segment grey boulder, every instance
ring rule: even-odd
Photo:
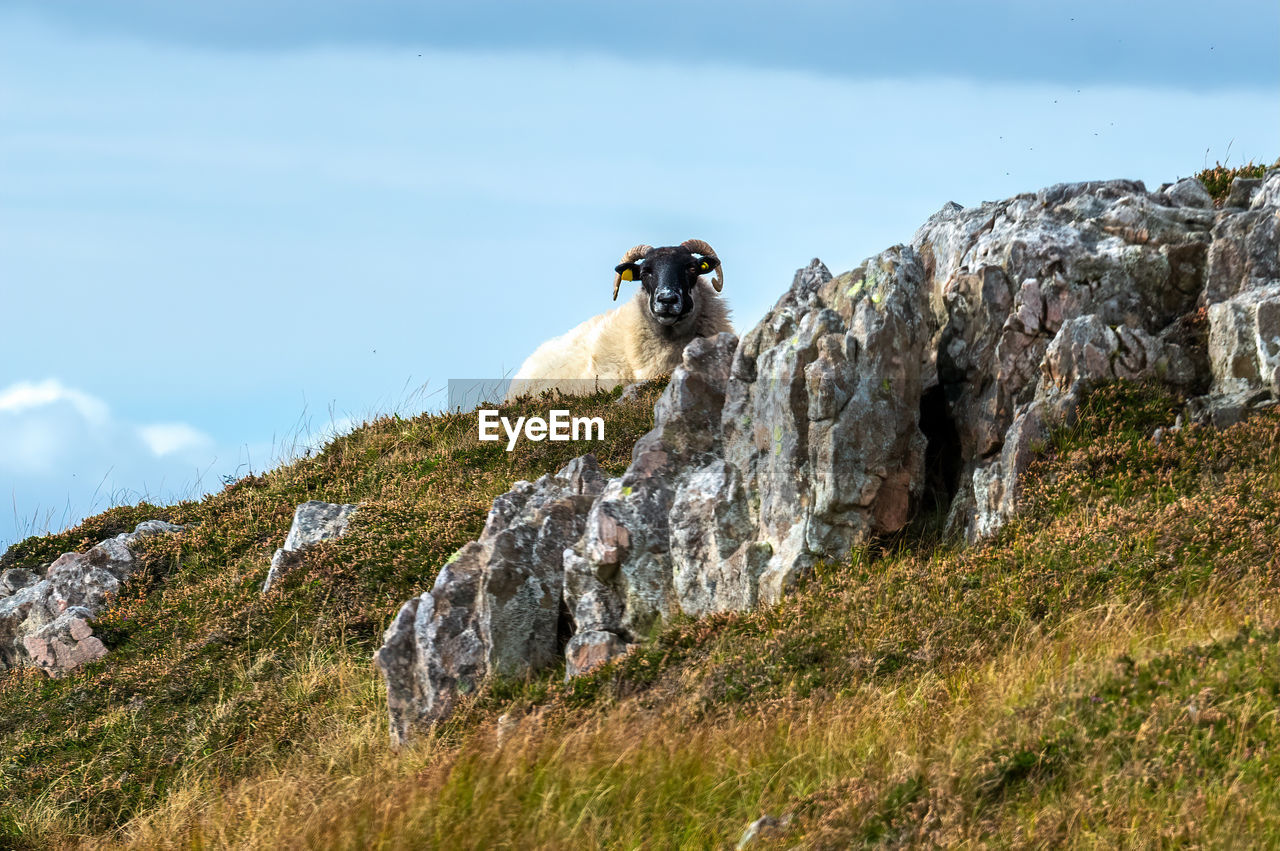
[[[305,550],[323,541],[341,537],[346,533],[352,516],[356,511],[358,506],[354,504],[335,504],[312,500],[297,506],[291,526],[283,546],[274,553],[268,572],[262,587],[262,593],[266,594],[285,572],[301,563]]]
[[[138,566],[130,547],[144,536],[181,531],[183,527],[161,521],[146,521],[138,525],[133,532],[121,534],[101,542],[84,553],[65,553],[46,568],[44,579],[27,569],[13,568],[0,575],[0,592],[15,589],[0,596],[0,669],[22,666],[34,666],[55,677],[64,675],[75,668],[106,655],[107,649],[93,632],[91,622],[110,597],[118,592]]]
[[[564,550],[582,535],[586,514],[605,482],[593,455],[577,458],[553,475],[547,475],[532,483],[520,482],[495,500],[480,538],[459,550],[441,569],[432,588],[404,604],[385,633],[383,646],[375,653],[375,662],[387,680],[392,743],[406,742],[415,727],[443,718],[451,712],[459,696],[471,692],[486,675],[520,678],[551,665],[560,657],[564,624],[562,559]]]

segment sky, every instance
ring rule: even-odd
[[[510,375],[538,343],[611,306],[612,265],[631,244],[706,239],[724,261],[725,293],[740,333],[750,329],[813,256],[838,273],[901,241],[950,200],[967,206],[1074,179],[1137,178],[1154,188],[1222,160],[1231,164],[1280,158],[1280,6],[1273,1],[1217,3],[1209,23],[1203,3],[1161,2],[709,2],[336,2],[0,1],[0,549],[26,535],[59,530],[116,503],[197,497],[382,413],[412,414],[444,405],[447,380]]]

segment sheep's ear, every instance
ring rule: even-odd
[[[640,269],[637,263],[624,263],[615,267],[615,272],[620,276],[622,281],[632,281],[639,280],[640,276]]]
[[[720,266],[720,260],[714,255],[707,255],[700,259],[698,265],[698,271],[699,275],[709,274]]]

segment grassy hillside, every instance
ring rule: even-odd
[[[586,451],[595,451],[607,472],[622,473],[635,440],[652,426],[652,407],[662,387],[655,385],[631,402],[615,405],[616,391],[574,402],[574,414],[604,416],[607,443],[521,442],[515,452],[477,439],[474,413],[380,419],[328,444],[319,454],[234,484],[198,503],[116,507],[62,534],[26,539],[0,558],[0,568],[38,565],[156,517],[191,526],[185,533],[146,540],[142,569],[94,625],[111,652],[107,659],[63,680],[50,680],[30,668],[0,677],[0,843],[42,849],[82,834],[106,836],[139,814],[181,800],[193,788],[215,790],[238,779],[275,770],[303,753],[315,757],[328,736],[344,741],[367,726],[366,748],[385,751],[385,695],[370,662],[386,625],[403,601],[429,587],[439,566],[461,545],[478,536],[493,498],[519,479],[534,479]],[[259,593],[271,555],[284,541],[296,504],[310,499],[362,503],[347,536],[311,551],[306,564],[265,595]],[[546,414],[547,404],[507,407],[512,415]]]
[[[725,847],[763,812],[792,820],[762,845],[825,847],[996,840],[1003,844],[1273,844],[1280,840],[1280,752],[1275,747],[1280,691],[1280,413],[1272,411],[1221,433],[1189,426],[1154,445],[1151,430],[1172,422],[1178,401],[1138,386],[1116,386],[1096,392],[1076,429],[1060,434],[1031,474],[1028,511],[992,544],[967,550],[905,534],[824,566],[800,592],[775,609],[666,624],[650,643],[613,666],[565,687],[556,671],[529,683],[500,682],[471,699],[451,722],[398,755],[387,750],[382,685],[368,662],[381,628],[401,600],[425,585],[451,549],[478,531],[491,494],[568,458],[573,446],[530,443],[513,455],[475,443],[467,415],[378,421],[307,459],[192,505],[115,509],[66,535],[23,542],[23,558],[39,558],[155,514],[198,526],[149,545],[149,569],[99,622],[114,644],[111,658],[60,682],[13,672],[0,685],[1,753],[7,841],[21,846],[494,848]],[[283,538],[293,504],[308,497],[366,501],[350,536],[319,548],[307,567],[264,598],[256,592],[271,550]],[[645,429],[653,395],[633,405],[594,401],[616,432]],[[620,448],[606,463],[615,471],[626,463]]]
[[[1221,433],[1189,426],[1153,444],[1154,427],[1172,424],[1180,400],[1130,384],[1099,389],[1075,428],[1058,435],[1029,475],[1026,511],[992,543],[965,550],[935,539],[931,523],[824,564],[799,592],[774,609],[665,623],[648,643],[613,665],[565,686],[559,670],[527,682],[497,681],[465,701],[454,718],[397,755],[388,749],[384,685],[369,661],[399,603],[429,586],[441,562],[480,531],[493,496],[591,450],[613,475],[625,468],[634,440],[650,427],[657,385],[630,402],[605,393],[575,404],[575,412],[605,417],[607,444],[521,443],[514,453],[476,440],[474,414],[379,419],[288,466],[238,482],[198,503],[114,508],[62,534],[24,540],[0,558],[0,567],[37,565],[155,517],[190,525],[182,534],[146,539],[142,569],[94,625],[112,653],[61,681],[27,670],[0,675],[0,846],[138,848],[694,848],[730,846],[760,814],[791,817],[759,847],[990,843],[1021,846],[1280,845],[1280,729],[1280,413],[1274,410]],[[308,499],[362,503],[348,536],[318,547],[267,596],[258,592],[272,553],[285,537],[295,505]],[[544,413],[546,406],[530,404],[508,413]]]

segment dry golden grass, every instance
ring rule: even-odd
[[[1265,847],[1280,843],[1280,757],[1275,750],[1280,692],[1280,415],[1273,411],[1224,432],[1187,428],[1155,445],[1150,430],[1171,423],[1178,401],[1132,385],[1097,392],[1074,430],[1059,435],[1028,479],[1025,515],[987,546],[968,549],[906,538],[871,545],[843,563],[824,564],[800,591],[772,609],[666,623],[650,641],[613,665],[566,685],[555,671],[527,682],[495,682],[465,703],[454,718],[397,755],[387,748],[383,687],[371,666],[360,619],[392,610],[359,572],[376,567],[392,603],[401,547],[447,552],[439,541],[378,546],[399,508],[367,513],[365,524],[266,600],[236,596],[247,575],[260,580],[267,542],[252,571],[235,561],[213,570],[198,552],[235,550],[214,530],[176,537],[165,574],[118,602],[108,626],[151,617],[179,640],[166,644],[123,626],[116,662],[54,684],[13,674],[0,691],[5,711],[46,699],[56,715],[98,730],[6,732],[6,742],[27,748],[16,764],[53,780],[44,793],[6,769],[11,841],[31,847],[244,848],[729,848],[760,814],[792,817],[786,829],[760,839],[760,847],[846,848],[872,845],[966,847]],[[413,457],[397,457],[377,474],[358,464],[342,476],[379,480],[390,493]],[[114,813],[92,803],[110,792],[126,756],[138,765]],[[191,649],[212,627],[220,633],[216,666]],[[167,720],[131,706],[134,696],[177,711]],[[241,602],[221,613],[201,609],[210,599]],[[236,508],[224,529],[247,522],[247,508]],[[517,718],[498,743],[498,717]],[[268,640],[255,631],[265,622],[278,633]],[[255,630],[232,629],[244,617]]]
[[[117,507],[63,534],[23,540],[4,556],[5,564],[39,565],[155,516],[190,525],[180,534],[147,539],[142,569],[94,625],[111,652],[108,660],[55,682],[26,670],[0,675],[0,843],[39,847],[108,832],[180,791],[185,780],[198,775],[217,786],[270,767],[307,748],[333,712],[346,716],[355,700],[345,679],[315,675],[317,657],[337,671],[366,668],[383,629],[402,601],[421,591],[450,553],[479,534],[491,501],[519,478],[536,478],[586,451],[596,451],[603,468],[616,474],[626,467],[634,441],[650,428],[660,381],[629,403],[618,405],[616,391],[575,400],[575,414],[604,416],[608,441],[601,443],[522,443],[513,453],[477,439],[474,414],[379,418],[312,455],[260,476],[245,478],[197,504]],[[362,503],[348,536],[322,545],[266,596],[259,591],[271,554],[287,533],[295,505],[308,499]],[[505,413],[546,413],[548,402],[530,399]],[[371,718],[381,711],[359,703]]]
[[[1252,162],[1233,168],[1216,161],[1214,167],[1205,169],[1195,175],[1207,189],[1217,205],[1220,207],[1230,192],[1231,184],[1237,177],[1246,178],[1262,178],[1269,168],[1273,168],[1280,164],[1280,160],[1270,166]]]
[[[520,848],[725,847],[760,813],[792,812],[798,817],[782,846],[847,847],[852,836],[894,832],[893,841],[952,846],[1000,836],[1010,844],[1160,845],[1164,840],[1218,833],[1248,817],[1230,783],[1204,784],[1198,824],[1189,820],[1187,791],[1152,796],[1123,775],[1109,777],[1118,793],[1107,801],[1064,794],[986,812],[972,806],[1001,782],[1000,755],[1010,741],[1036,740],[1065,723],[1055,710],[1087,696],[1123,657],[1139,664],[1231,638],[1244,623],[1280,623],[1280,601],[1259,599],[1246,612],[1219,597],[1156,613],[1145,607],[1096,606],[1050,633],[1031,630],[982,666],[876,684],[819,699],[786,698],[694,723],[673,713],[625,702],[578,717],[529,714],[498,749],[492,724],[481,725],[454,747],[431,738],[394,757],[382,747],[383,726],[377,718],[322,738],[315,753],[275,767],[271,773],[218,789],[194,784],[114,840],[139,848],[196,846],[270,848]],[[1142,744],[1190,724],[1180,704],[1155,708],[1135,741],[1128,771],[1143,772]],[[895,788],[926,790],[886,819],[885,806]],[[1110,753],[1090,754],[1078,769],[1108,778]],[[1249,808],[1274,830],[1266,804]],[[1243,714],[1231,722],[1244,728],[1252,719]]]

